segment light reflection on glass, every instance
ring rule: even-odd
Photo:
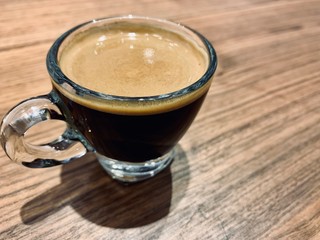
[[[100,42],[102,42],[106,40],[107,38],[107,36],[105,35],[103,35],[99,37],[98,40]]]
[[[132,32],[131,32],[129,33],[128,34],[128,38],[131,40],[136,40],[136,33]]]
[[[161,36],[157,34],[153,34],[152,36],[158,38],[160,40],[162,40],[162,36]]]

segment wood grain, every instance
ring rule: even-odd
[[[1,148],[0,187],[0,239],[215,239],[296,239],[320,239],[320,59],[320,1],[292,1],[241,0],[235,1],[200,0],[196,2],[190,0],[94,1],[35,1],[0,1],[0,117],[21,100],[50,91],[50,83],[45,65],[46,53],[53,41],[63,32],[75,25],[90,19],[114,15],[131,14],[168,18],[189,25],[204,34],[214,45],[218,53],[219,66],[214,83],[195,122],[177,147],[177,157],[169,168],[151,180],[128,186],[112,181],[101,168],[93,156],[89,155],[62,167],[46,169],[29,169],[11,163]],[[30,133],[30,141],[49,139],[61,131],[54,125],[38,134]]]

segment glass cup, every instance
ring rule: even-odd
[[[93,152],[104,169],[115,179],[125,182],[135,182],[152,177],[170,164],[174,157],[174,147],[185,133],[191,124],[200,108],[211,84],[212,78],[217,66],[217,57],[214,49],[208,40],[199,33],[183,25],[165,20],[129,15],[95,20],[81,24],[71,29],[59,37],[49,50],[46,61],[53,88],[49,94],[28,99],[20,103],[7,113],[1,124],[1,144],[8,157],[13,161],[31,168],[44,168],[64,164],[81,157],[89,152]],[[187,39],[204,51],[208,59],[207,69],[201,78],[192,84],[174,92],[154,96],[142,97],[127,97],[110,95],[88,89],[74,82],[65,75],[59,65],[59,59],[62,51],[74,38],[78,34],[94,27],[106,27],[117,22],[129,24],[142,24],[174,32]],[[56,119],[67,122],[66,131],[54,141],[44,145],[35,145],[26,141],[25,134],[31,127],[43,121]]]

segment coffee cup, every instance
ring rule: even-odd
[[[215,50],[206,38],[191,28],[166,20],[128,15],[94,20],[76,26],[59,37],[49,50],[46,62],[52,85],[52,90],[49,94],[31,98],[20,103],[7,113],[1,124],[1,145],[10,159],[27,167],[42,168],[64,164],[81,157],[89,152],[93,152],[104,169],[115,179],[125,182],[135,182],[150,178],[168,166],[174,158],[174,148],[193,122],[208,92],[217,64],[217,60]],[[53,119],[64,120],[67,124],[67,130],[54,141],[45,145],[36,145],[27,142],[25,138],[26,131],[40,122]]]

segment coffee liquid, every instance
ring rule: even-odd
[[[89,29],[77,35],[69,42],[60,55],[60,66],[66,76],[76,83],[88,89],[111,95],[131,97],[140,97],[151,96],[169,93],[186,87],[197,81],[204,73],[208,64],[208,60],[205,51],[187,39],[173,32],[150,26],[121,23]],[[200,108],[210,84],[210,80],[207,85],[190,94],[178,98],[161,101],[123,103],[118,100],[110,103],[86,99],[69,93],[60,86],[54,83],[54,89],[70,112],[69,116],[78,116],[70,119],[98,153],[117,160],[132,162],[141,162],[157,158],[165,154],[172,149],[188,129]]]
[[[67,98],[59,92],[57,92],[73,116],[78,116],[72,119],[76,127],[86,138],[92,146],[94,146],[97,152],[105,156],[118,160],[130,162],[142,162],[157,158],[162,156],[172,149],[188,129],[195,117],[205,97],[205,94],[191,103],[175,110],[156,114],[144,115],[122,115],[98,111],[79,104]]]
[[[63,72],[74,82],[86,88],[102,93],[119,96],[138,97],[158,95],[173,92],[188,86],[200,79],[206,70],[208,63],[202,49],[176,33],[148,26],[141,25],[123,24],[118,24],[108,25],[108,28],[104,27],[93,28],[77,35],[68,45],[63,51],[60,58],[60,65]]]

